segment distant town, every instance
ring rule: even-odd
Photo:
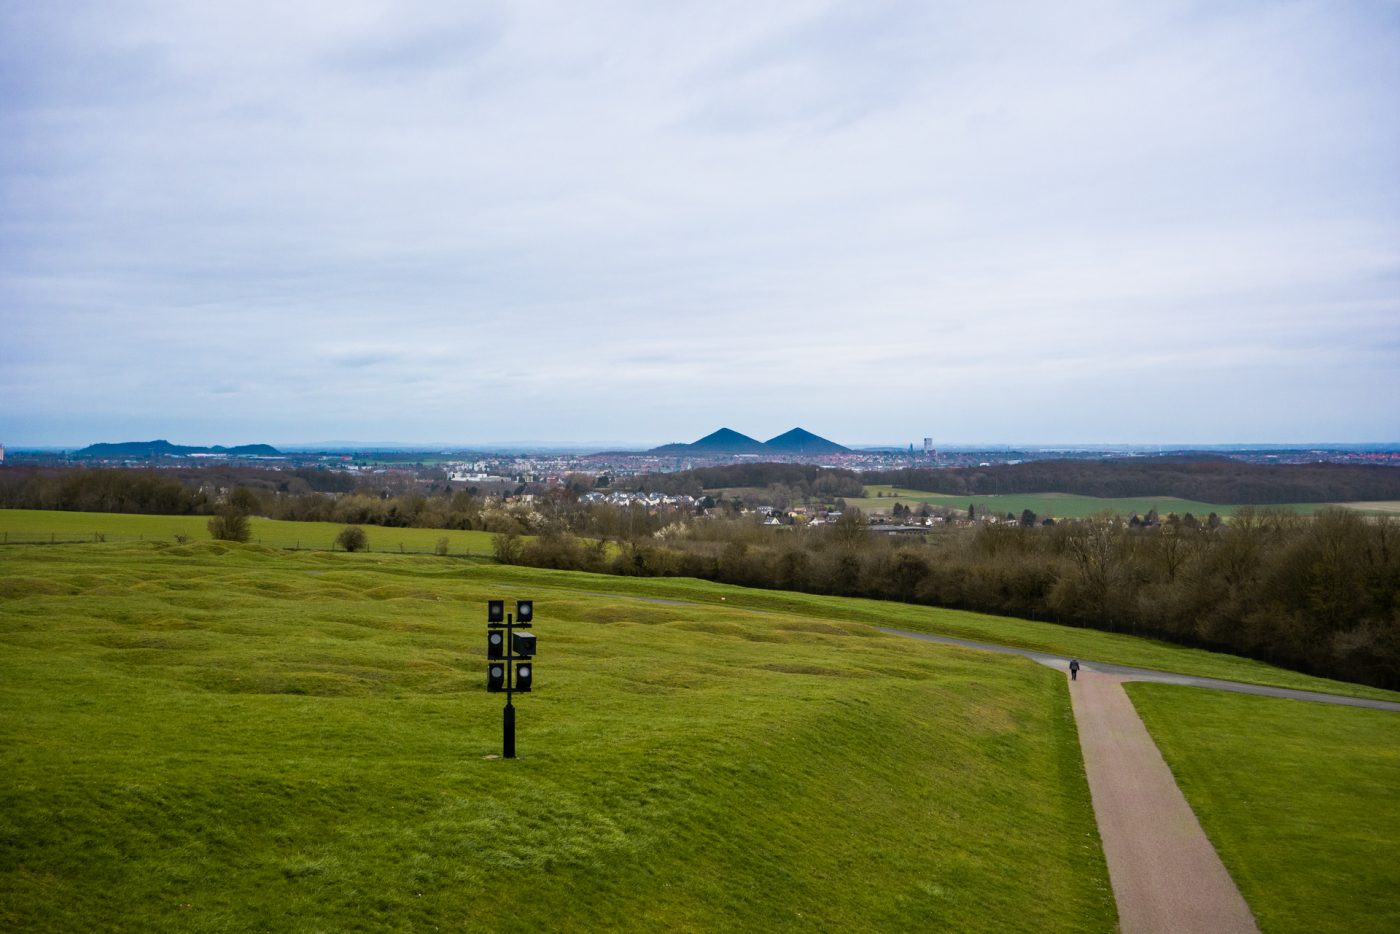
[[[484,494],[513,492],[523,485],[564,485],[572,475],[587,475],[606,484],[612,479],[759,462],[809,464],[864,473],[912,468],[959,468],[1018,464],[1041,460],[1093,460],[1218,457],[1253,464],[1311,464],[1320,463],[1400,465],[1400,443],[1298,447],[1280,445],[1175,447],[1118,445],[1090,446],[938,446],[930,435],[901,447],[851,448],[798,428],[765,443],[725,428],[689,444],[673,444],[643,451],[581,452],[546,448],[504,451],[465,447],[428,448],[419,446],[318,449],[258,445],[197,447],[177,445],[167,441],[100,443],[77,449],[32,448],[0,449],[0,464],[148,468],[156,469],[221,464],[299,469],[316,468],[353,474],[390,474],[429,477]]]

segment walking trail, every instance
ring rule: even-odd
[[[1230,682],[1083,661],[1079,679],[1069,685],[1091,796],[1123,934],[1259,934],[1250,910],[1201,827],[1122,686],[1126,680],[1150,680],[1306,700],[1400,711],[1400,704]],[[885,628],[883,632],[969,648],[1018,654],[1065,672],[1069,659],[1047,653]]]
[[[1259,931],[1251,912],[1178,787],[1173,776],[1122,687],[1125,676],[1082,672],[1079,680],[1070,683],[1070,693],[1097,822],[1123,933],[1170,932],[1213,934]]]

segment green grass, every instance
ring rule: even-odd
[[[1264,934],[1331,932],[1400,931],[1400,717],[1392,712],[1312,704],[1147,683],[1129,683],[1126,688],[1207,833],[1253,911]]]
[[[1128,635],[973,612],[866,599],[823,596],[739,587],[686,578],[633,578],[574,572],[554,572],[543,578],[531,569],[500,567],[496,572],[502,580],[520,579],[535,588],[545,587],[565,592],[589,592],[644,600],[660,598],[741,609],[762,615],[776,613],[843,622],[856,622],[1015,646],[1080,658],[1250,683],[1400,702],[1400,692],[1311,676],[1248,659]]]
[[[979,511],[987,510],[994,515],[1004,516],[1009,512],[1018,517],[1028,508],[1042,518],[1087,518],[1106,512],[1127,516],[1133,513],[1142,516],[1155,507],[1162,518],[1173,512],[1181,516],[1189,512],[1201,520],[1213,512],[1228,519],[1241,506],[1209,503],[1172,497],[1141,497],[1107,498],[1061,493],[1038,493],[968,496],[911,491],[887,485],[871,485],[866,488],[867,497],[846,500],[847,505],[867,511],[889,511],[897,501],[916,508],[921,504],[964,510],[973,503]],[[1330,506],[1341,505],[1372,515],[1394,514],[1385,503],[1330,504],[1320,503],[1301,503],[1266,507],[1308,515]]]
[[[751,590],[689,579],[642,579],[560,572],[541,579],[530,569],[500,568],[497,573],[550,581],[542,586],[604,594],[628,594],[644,598],[659,596],[715,605],[736,600],[750,608],[867,623],[1004,644],[1102,661],[1275,686],[1400,701],[1400,693],[1309,676],[1249,660],[1130,636],[985,614],[870,600],[825,597],[782,591]],[[0,542],[92,539],[95,534],[107,535],[107,541],[172,541],[175,530],[183,530],[193,541],[208,540],[206,517],[174,517],[0,509]],[[371,550],[398,553],[401,540],[407,553],[428,554],[439,537],[450,537],[450,555],[483,557],[491,554],[491,533],[421,529],[384,529],[366,526]],[[331,523],[296,523],[253,518],[253,542],[282,548],[329,549],[342,526]]]
[[[56,511],[0,509],[0,543],[31,542],[116,541],[175,541],[177,535],[184,535],[191,541],[209,541],[208,516],[160,516]],[[432,529],[363,526],[368,537],[369,551],[432,554],[439,539],[448,538],[450,555],[492,555],[492,534],[487,532]],[[252,517],[250,523],[253,543],[291,549],[331,550],[336,536],[345,524],[320,522],[294,522]]]
[[[693,583],[592,578],[593,591],[573,587],[578,576],[431,557],[276,551],[257,545],[114,543],[0,548],[0,929],[33,931],[658,930],[1110,931],[1116,924],[1062,676],[1036,665],[883,636],[864,625],[754,600],[764,594]],[[501,697],[484,693],[484,600],[535,596],[540,651],[536,692],[519,699],[520,760],[499,760]],[[704,601],[672,601],[667,583]]]

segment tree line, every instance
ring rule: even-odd
[[[426,528],[531,534],[547,526],[563,524],[583,534],[611,538],[650,534],[660,527],[658,518],[599,503],[580,510],[577,489],[537,487],[530,503],[505,503],[501,498],[452,487],[443,476],[426,478],[426,484],[412,473],[365,476],[313,469],[286,471],[218,467],[169,470],[23,468],[0,470],[0,508],[168,515],[254,515],[277,520],[331,522],[347,525]],[[567,510],[576,514],[570,520],[561,518]]]
[[[809,529],[763,527],[746,518],[672,521],[648,537],[624,538],[613,550],[557,524],[530,541],[509,534],[496,537],[496,557],[506,563],[643,576],[687,576],[746,586],[882,599],[967,609],[1144,636],[1254,658],[1302,672],[1400,689],[1400,522],[1368,519],[1344,508],[1324,510],[1311,518],[1245,507],[1228,524],[1188,523],[1173,515],[1150,527],[1107,518],[1060,522],[1051,527],[1009,522],[941,531],[913,540],[872,533],[858,510],[847,510],[836,523]]]
[[[291,471],[221,466],[154,470],[104,468],[13,467],[0,470],[0,508],[15,508],[172,515],[212,514],[221,499],[234,489],[245,488],[263,500],[288,499],[324,494],[343,494],[357,489],[359,480],[343,472],[306,467]]]
[[[1254,464],[1221,457],[1170,457],[1147,459],[1137,458],[1103,461],[1057,459],[979,467],[934,469],[911,468],[865,473],[867,483],[890,484],[903,489],[958,495],[983,495],[1055,492],[1100,497],[1167,496],[1212,503],[1256,505],[1387,500],[1400,499],[1400,470],[1390,466],[1370,464]]]
[[[699,496],[706,490],[726,488],[784,488],[799,501],[814,499],[830,501],[836,498],[859,498],[865,493],[862,475],[850,470],[798,464],[760,462],[701,468],[669,473],[653,473],[618,481],[615,485],[619,488],[639,491]]]

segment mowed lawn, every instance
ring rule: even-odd
[[[969,505],[998,516],[1012,514],[1019,518],[1025,509],[1029,509],[1040,518],[1087,518],[1106,512],[1124,516],[1135,514],[1144,516],[1155,507],[1161,517],[1190,513],[1201,520],[1213,513],[1226,518],[1242,507],[1237,505],[1215,504],[1172,497],[1132,497],[1116,498],[1094,497],[1063,493],[1034,493],[973,496],[931,493],[901,489],[886,485],[871,485],[866,488],[867,497],[846,500],[847,505],[867,511],[888,512],[897,501],[916,510],[922,503],[966,511]],[[1300,503],[1258,508],[1283,509],[1302,515],[1310,515],[1322,509],[1338,505],[1356,509],[1368,515],[1395,515],[1398,510],[1389,508],[1400,504],[1368,502],[1351,504]]]
[[[0,929],[34,931],[660,930],[1111,931],[1116,922],[1062,676],[1031,663],[883,636],[866,625],[780,609],[729,607],[723,597],[747,592],[713,586],[702,602],[652,594],[579,591],[555,573],[424,556],[277,551],[256,545],[113,543],[0,549]],[[520,760],[499,760],[502,697],[484,692],[484,600],[536,598],[537,691],[518,699]]]
[[[1129,683],[1126,688],[1207,833],[1254,912],[1263,934],[1400,931],[1400,714],[1144,683]]]
[[[207,516],[163,516],[34,510],[0,509],[0,543],[28,542],[121,541],[176,541],[180,535],[191,541],[211,541]],[[446,539],[449,556],[491,556],[493,535],[489,532],[414,528],[393,528],[365,525],[370,551],[431,554],[441,539]],[[251,543],[289,549],[333,550],[336,537],[346,525],[323,522],[296,522],[250,517]]]
[[[529,581],[531,587],[558,591],[674,601],[719,607],[765,616],[774,613],[841,622],[855,622],[1020,647],[1078,658],[1257,684],[1400,702],[1400,692],[1312,676],[1249,659],[1129,635],[981,613],[861,598],[832,597],[785,591],[753,589],[688,578],[640,578],[556,571],[544,577],[528,568],[498,567],[495,572],[499,579]]]

